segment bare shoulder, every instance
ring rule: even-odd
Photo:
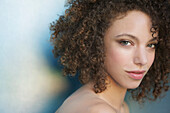
[[[129,108],[126,102],[123,103],[125,113],[130,113]]]
[[[116,113],[112,107],[105,102],[99,98],[98,98],[94,92],[90,91],[85,87],[84,87],[80,89],[74,93],[64,101],[64,102],[61,106],[56,112],[57,113]]]
[[[88,106],[83,106],[83,107],[82,109],[80,105],[76,110],[73,108],[69,110],[65,110],[68,108],[64,109],[61,109],[61,108],[54,113],[116,113],[116,112],[113,108],[108,105],[104,103],[95,103],[97,104],[86,105]]]
[[[100,102],[102,103],[98,103],[96,104],[91,106],[85,111],[82,113],[116,113],[116,112],[112,107],[105,103]]]
[[[85,86],[82,87],[75,92],[66,99],[56,112],[57,113],[82,113],[88,109],[90,105],[91,106],[92,106],[96,104],[97,102],[97,101],[96,97],[90,89],[89,91],[89,88]]]

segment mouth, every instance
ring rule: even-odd
[[[136,70],[138,71],[126,71],[131,78],[136,80],[140,80],[144,77],[144,73],[147,72],[142,70],[143,71],[139,70]]]

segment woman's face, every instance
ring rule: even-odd
[[[126,16],[120,19],[114,21],[107,31],[106,32],[104,39],[106,54],[105,61],[105,69],[114,81],[122,87],[126,88],[131,89],[138,87],[142,80],[144,76],[147,72],[151,66],[154,60],[155,54],[155,44],[157,44],[157,40],[152,38],[152,34],[150,31],[152,23],[151,22],[150,17],[145,14],[145,13],[138,11],[129,11]]]

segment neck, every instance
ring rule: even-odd
[[[108,103],[115,109],[118,111],[120,110],[122,105],[124,101],[124,99],[127,89],[122,87],[117,83],[110,77],[108,75],[107,79],[109,82],[108,86],[107,84],[107,88],[106,90],[102,92],[97,94],[97,96],[98,94],[100,98],[104,100]]]

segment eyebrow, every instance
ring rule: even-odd
[[[134,36],[130,34],[124,33],[122,34],[114,36],[117,38],[124,36],[127,36],[137,41],[139,41],[139,39],[135,36]],[[150,40],[148,41],[151,42],[156,40],[157,41],[159,40],[155,37]]]

